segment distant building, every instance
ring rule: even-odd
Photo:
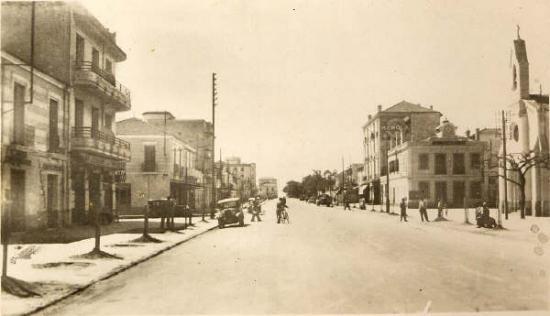
[[[13,204],[13,227],[19,230],[35,227],[52,226],[77,222],[86,223],[96,214],[100,214],[102,219],[109,220],[116,205],[115,186],[125,162],[130,160],[130,148],[128,143],[116,137],[113,123],[117,112],[126,111],[131,108],[130,91],[116,80],[116,65],[126,59],[126,53],[116,44],[116,35],[105,27],[81,5],[76,2],[47,1],[27,2],[2,2],[1,18],[3,73],[3,96],[12,95],[15,106],[12,114],[2,112],[3,124],[13,120],[13,135],[2,133],[4,145],[9,147],[7,159],[11,164],[2,163],[3,187],[10,191]],[[42,158],[34,159],[34,153],[39,154]],[[31,63],[34,75],[31,81]],[[32,33],[35,40],[30,41]],[[6,108],[13,105],[3,104]]]
[[[402,101],[384,110],[379,104],[377,113],[373,115],[369,115],[367,123],[363,126],[364,174],[360,184],[363,184],[360,194],[363,195],[368,203],[380,203],[382,200],[382,193],[384,189],[381,185],[380,178],[386,175],[387,163],[387,159],[386,155],[387,151],[408,141],[418,141],[434,135],[434,130],[438,126],[441,115],[441,113],[432,109],[432,107],[427,108],[420,105],[411,103],[406,101]]]
[[[117,130],[121,138],[131,144],[132,152],[132,160],[126,166],[126,181],[118,186],[118,208],[142,208],[148,200],[165,199],[169,196],[175,197],[177,205],[187,205],[193,210],[204,210],[205,204],[203,189],[204,182],[202,172],[197,169],[196,149],[178,137],[137,118],[132,118],[117,122]]]
[[[493,128],[484,128],[482,129],[476,129],[474,134],[470,134],[470,131],[466,131],[466,137],[471,138],[469,139],[480,141],[485,143],[485,151],[483,155],[483,163],[481,171],[485,182],[483,183],[485,195],[484,199],[489,207],[496,207],[498,204],[498,176],[498,157],[502,142],[502,134],[501,129]]]
[[[228,157],[223,163],[223,167],[221,171],[223,178],[227,181],[224,185],[233,189],[231,191],[233,197],[239,197],[244,200],[253,197],[257,194],[256,177],[256,163],[243,163],[239,157]]]
[[[529,72],[529,64],[525,41],[521,39],[518,31],[518,36],[514,43],[514,50],[512,70],[512,96],[514,102],[507,110],[510,115],[506,128],[506,136],[507,154],[513,156],[521,162],[520,154],[527,155],[531,157],[548,157],[550,151],[549,96],[541,93],[535,94],[530,93]],[[550,216],[550,170],[548,166],[538,164],[528,170],[526,174],[525,197],[525,203],[526,215],[541,216]],[[509,181],[507,195],[510,209],[515,210],[520,209],[520,187]],[[499,183],[501,208],[504,203],[504,180],[501,176]],[[517,173],[508,171],[507,176],[516,182],[518,181]],[[503,176],[503,169],[499,173]],[[508,161],[508,170],[510,166]]]
[[[201,119],[176,119],[170,112],[160,111],[150,111],[142,114],[145,121],[159,128],[168,132],[182,140],[197,150],[197,156],[196,167],[202,174],[204,179],[203,186],[203,199],[205,202],[205,206],[208,210],[212,208],[213,194],[212,188],[215,181],[214,163],[213,140],[213,128],[212,123]]]
[[[275,198],[278,196],[278,191],[277,180],[276,178],[268,177],[263,177],[258,179],[258,193],[261,197],[270,199]]]
[[[484,178],[481,171],[483,164],[482,159],[485,149],[485,143],[455,134],[456,127],[447,120],[443,120],[436,130],[437,134],[422,140],[407,141],[397,146],[389,151],[389,197],[390,205],[398,205],[401,198],[407,198],[411,207],[417,207],[420,198],[427,198],[429,206],[434,207],[440,199],[449,207],[464,207],[464,198],[469,205],[477,205],[482,201],[485,194],[483,187]],[[384,187],[387,182],[384,176],[380,181]]]

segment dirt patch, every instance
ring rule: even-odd
[[[73,269],[78,270],[76,269],[81,269],[94,265],[93,263],[85,262],[75,262],[70,261],[66,262],[51,262],[40,264],[32,264],[32,267],[38,269],[47,269],[54,268]]]
[[[143,247],[143,245],[137,244],[122,244],[118,243],[120,244],[115,244],[109,245],[106,247]]]

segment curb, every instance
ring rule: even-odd
[[[18,314],[24,316],[31,315],[54,305],[68,298],[85,290],[95,284],[101,281],[106,280],[119,274],[141,263],[159,255],[173,248],[191,240],[204,234],[212,230],[217,228],[217,224],[197,234],[190,237],[177,242],[164,248],[147,255],[144,257],[137,260],[121,266],[108,272],[104,275],[63,295],[62,296],[35,308],[25,313]]]

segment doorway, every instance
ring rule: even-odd
[[[24,231],[25,229],[25,171],[21,170],[12,169],[10,174],[11,178],[11,190],[12,204],[10,220],[10,227],[13,232]]]
[[[47,218],[47,225],[50,229],[58,226],[58,184],[58,176],[50,174],[47,177],[47,196],[46,200]]]

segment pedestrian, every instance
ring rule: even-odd
[[[439,199],[437,207],[438,209],[438,218],[442,218],[443,216],[443,211],[444,205],[442,199]]]
[[[261,222],[261,219],[259,215],[260,213],[260,206],[257,200],[256,200],[252,202],[252,217],[251,222],[254,222],[256,218],[259,221],[257,222]]]
[[[404,220],[406,223],[407,221],[407,215],[406,211],[407,209],[406,198],[402,198],[402,200],[400,204],[400,211],[401,209],[400,218],[400,222]]]
[[[422,198],[421,198],[419,202],[419,210],[422,222],[424,222],[425,219],[427,223],[428,221],[429,223],[426,206],[427,202],[426,199]]]
[[[349,197],[347,193],[344,193],[343,199],[344,205],[344,210],[346,210],[347,209],[351,211],[351,209],[349,201]]]
[[[281,215],[284,208],[288,208],[288,205],[287,207],[284,200],[281,196],[281,198],[279,198],[279,202],[277,203],[276,208],[277,224],[279,224],[281,220]]]

